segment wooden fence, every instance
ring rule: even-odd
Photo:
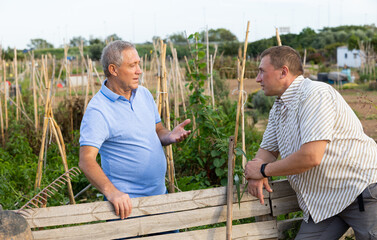
[[[22,212],[32,230],[33,239],[109,239],[130,237],[148,235],[141,238],[147,240],[168,239],[226,239],[225,227],[202,228],[201,226],[225,222],[227,213],[226,198],[226,187],[167,194],[156,196],[136,198],[132,199],[133,208],[131,216],[127,219],[116,221],[106,221],[120,218],[114,214],[112,204],[106,201],[54,207],[29,209]],[[245,192],[239,206],[236,192],[234,192],[233,220],[269,215],[271,220],[233,225],[232,232],[232,239],[278,239],[279,235],[291,224],[292,220],[277,221],[276,216],[299,210],[296,195],[286,180],[270,182],[274,193],[265,192],[265,204],[261,205],[258,199]],[[177,233],[166,233],[159,235],[150,235],[158,233],[190,228],[190,230]]]

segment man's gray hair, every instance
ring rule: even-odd
[[[103,49],[101,57],[101,61],[103,69],[104,72],[106,77],[112,76],[108,69],[109,65],[112,64],[116,65],[119,68],[123,61],[123,58],[122,51],[131,48],[135,49],[135,47],[132,43],[125,41],[121,40],[118,40],[111,42]]]

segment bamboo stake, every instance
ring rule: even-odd
[[[157,88],[156,92],[157,96],[157,103],[159,115],[161,116],[162,108],[162,100],[161,89],[163,70],[161,66],[162,62],[163,61],[165,62],[165,55],[163,58],[163,46],[161,45],[160,55],[161,59],[161,65],[160,64],[159,60],[156,54],[157,66],[158,71],[157,76]],[[166,52],[165,53],[166,55]]]
[[[2,144],[3,148],[5,146],[5,142],[4,127],[3,115],[2,108],[2,102],[0,97],[0,120],[1,130]],[[4,92],[5,94],[5,91]],[[6,102],[5,103],[6,105]]]
[[[307,52],[306,47],[304,51],[303,65],[303,69],[305,69],[306,61]]]
[[[33,92],[34,110],[34,120],[36,133],[38,130],[39,123],[38,118],[38,109],[37,100],[36,89],[35,72],[35,64],[34,55],[32,58],[32,78]]]
[[[279,35],[278,28],[276,28],[276,35],[278,46],[282,46],[281,40]]]
[[[62,136],[61,131],[54,118],[52,118],[50,119],[51,123],[51,129],[52,129],[56,139],[62,159],[62,162],[66,173],[69,169],[68,168],[68,163],[67,163],[65,146],[64,141]],[[75,201],[72,186],[69,178],[68,177],[67,182],[68,194],[70,199],[70,203],[75,205]]]
[[[169,42],[173,58],[173,59],[170,58],[171,69],[172,75],[173,88],[174,100],[174,114],[175,118],[174,121],[174,125],[175,127],[178,123],[177,119],[179,119],[179,112],[178,93],[178,73],[176,64],[177,64],[175,52],[176,49],[173,46],[172,42]]]
[[[212,106],[215,107],[214,91],[213,78],[213,62],[212,55],[210,55],[210,86],[211,94],[212,102]]]
[[[227,214],[226,235],[226,240],[231,240],[232,238],[232,230],[233,210],[233,181],[234,157],[235,139],[232,135],[229,139],[228,158],[228,174],[227,195]]]
[[[84,109],[83,113],[85,113],[88,103],[89,86],[89,78],[86,85],[85,95],[84,108]]]
[[[182,105],[183,105],[184,117],[186,120],[186,107],[184,94],[183,90],[182,81],[181,73],[176,49],[174,49],[175,60],[176,62],[177,79],[179,86],[181,95]]]
[[[237,143],[238,132],[239,118],[241,107],[242,98],[243,90],[243,85],[246,59],[247,47],[247,43],[249,30],[249,26],[250,22],[248,20],[246,35],[244,46],[244,51],[242,63],[242,69],[239,87],[239,92],[237,108],[236,122],[234,138],[235,138],[235,147]]]
[[[144,59],[144,65],[143,74],[145,87],[148,88],[147,73],[147,63],[148,59],[147,54],[145,54]]]
[[[163,98],[164,118],[165,126],[169,131],[171,130],[170,123],[170,118],[169,101],[167,84],[166,69],[165,59],[166,57],[166,44],[163,44],[162,39],[161,41],[162,50],[161,59],[162,80],[163,84],[162,83],[163,91],[163,95],[161,95]],[[166,145],[166,154],[168,169],[168,177],[169,181],[168,190],[171,193],[175,191],[174,184],[174,166],[172,149],[172,145],[168,145],[167,147]]]
[[[210,78],[209,76],[210,72],[210,65],[209,48],[209,43],[208,30],[208,26],[206,26],[206,49],[207,65],[206,63],[207,67],[207,83],[208,81],[207,91],[208,95],[209,95],[211,91]],[[214,104],[213,105],[214,107]]]
[[[247,46],[250,21],[248,21],[244,46],[244,51],[242,65],[242,70],[239,87],[239,94],[237,108],[236,122],[234,138],[234,147],[238,146],[237,145],[238,129],[239,121],[239,117],[241,109],[242,96],[243,92],[243,86],[244,76],[246,61]],[[228,199],[227,206],[228,213],[227,226],[227,239],[231,240],[232,218],[232,213],[230,212],[232,209],[232,200]],[[230,163],[228,163],[228,185],[230,187],[230,183],[232,187],[233,185],[233,174],[235,163],[235,156],[233,153],[233,149],[232,152],[232,164],[230,169]],[[228,189],[229,192],[233,188]],[[229,151],[231,150],[229,147]],[[229,178],[230,176],[231,178],[230,180]]]
[[[15,47],[14,50],[14,62],[13,60],[14,64],[13,66],[14,68],[15,79],[16,89],[16,107],[17,105],[16,112],[16,120],[18,123],[19,119],[19,109],[18,111],[19,104],[19,100],[18,87],[19,89],[18,80],[18,76],[17,59],[17,51]]]
[[[7,105],[8,105],[7,101],[9,92],[9,87],[6,80],[6,63],[7,62],[3,61],[3,75],[4,93],[4,102],[5,110],[4,108],[5,116],[5,131],[7,131],[8,127],[8,110]],[[8,88],[8,92],[7,90]]]
[[[93,67],[94,70],[99,81],[102,87],[102,83],[103,83],[96,69],[96,67]]]
[[[91,59],[90,59],[88,55],[87,57],[87,61],[90,63],[87,70],[88,74],[88,80],[90,83],[92,95],[93,98],[95,94],[94,82],[93,75],[93,63]]]

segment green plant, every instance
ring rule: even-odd
[[[236,114],[236,102],[232,102],[226,98],[219,100],[214,108],[210,103],[209,96],[204,95],[204,88],[207,78],[206,69],[204,45],[200,43],[200,36],[198,32],[189,36],[190,40],[196,43],[191,52],[193,57],[189,62],[190,72],[187,76],[188,86],[190,91],[188,111],[185,113],[196,123],[191,126],[196,126],[188,140],[181,144],[173,146],[176,165],[177,175],[183,176],[177,181],[182,184],[187,184],[190,189],[197,187],[202,188],[227,184],[227,174],[228,146],[229,136],[234,134]],[[250,159],[255,151],[255,146],[259,146],[262,135],[248,126],[246,129],[247,155]],[[243,171],[240,157],[236,162],[235,171],[240,177]],[[236,146],[241,148],[240,143]]]

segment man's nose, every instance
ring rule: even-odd
[[[261,82],[262,79],[261,78],[259,72],[256,78],[256,82]]]
[[[136,73],[138,74],[142,74],[143,73],[141,68],[138,64],[138,67]]]

